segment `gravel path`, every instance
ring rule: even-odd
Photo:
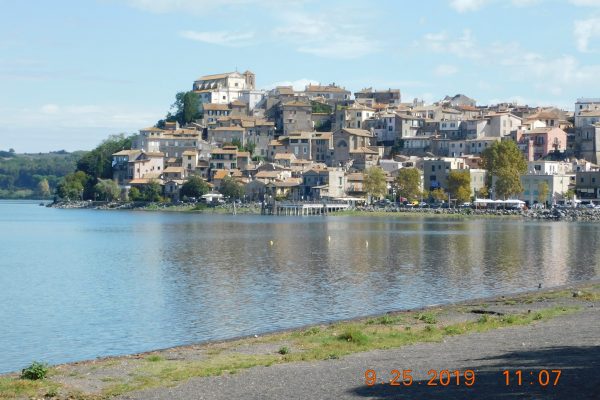
[[[486,332],[448,337],[443,343],[423,343],[392,350],[382,350],[350,355],[337,360],[300,363],[280,364],[269,367],[256,367],[236,374],[205,378],[194,378],[174,388],[151,389],[121,396],[122,400],[188,399],[417,399],[600,399],[600,308],[589,304],[583,311],[530,325],[499,329]],[[455,379],[447,386],[428,386],[429,369],[442,370],[475,370],[476,383],[470,388],[461,380],[459,385],[455,385]],[[411,369],[414,380],[411,386],[389,386],[390,370]],[[562,370],[557,386],[552,386],[556,373],[551,373],[551,384],[542,388],[538,382],[538,370]],[[517,386],[515,377],[509,387],[505,385],[504,369],[522,370],[522,386]],[[368,387],[365,382],[365,370],[369,368],[377,371],[377,384]]]

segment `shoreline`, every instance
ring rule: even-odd
[[[332,212],[326,216],[355,216],[388,217],[395,218],[409,216],[418,216],[456,218],[501,218],[517,220],[583,222],[600,222],[600,209],[570,208],[534,210],[533,209],[523,210],[500,209],[494,210],[463,208],[438,209],[422,208],[397,208],[391,209],[361,208],[351,210]],[[66,202],[50,203],[45,207],[64,209],[83,209],[129,211],[174,212],[201,214],[258,215],[262,215],[260,206],[256,203],[243,204],[236,207],[236,214],[233,213],[233,207],[229,204],[212,207],[198,203],[194,204],[183,204],[177,205],[156,203],[116,202],[105,202],[79,201],[77,202]]]
[[[54,391],[66,397],[78,393],[80,399],[101,399],[146,388],[170,386],[195,376],[212,376],[239,371],[256,366],[332,358],[336,359],[350,354],[376,349],[395,348],[421,342],[438,341],[445,336],[497,329],[505,326],[535,323],[537,319],[548,319],[566,313],[575,313],[582,303],[600,302],[600,278],[544,289],[540,289],[409,309],[394,310],[386,313],[313,324],[260,334],[172,347],[119,356],[109,356],[51,366],[50,378],[43,381],[26,381],[18,379],[18,373],[0,374],[0,399],[13,398],[13,393],[6,397],[11,385],[31,384],[35,393],[46,390]],[[386,330],[397,327],[408,335],[404,343],[394,342],[392,337],[385,336]],[[180,371],[184,378],[166,372],[173,368]],[[150,369],[153,379],[135,377],[148,375]],[[349,335],[348,341],[338,339],[343,335]],[[503,320],[505,314],[515,321]],[[472,313],[476,308],[482,315]],[[159,365],[165,368],[154,371]]]

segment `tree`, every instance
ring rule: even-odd
[[[100,179],[94,187],[95,193],[99,199],[103,199],[107,201],[112,201],[118,199],[120,196],[121,191],[117,183],[110,179]]]
[[[487,186],[484,185],[483,187],[476,191],[476,197],[481,198],[488,198],[489,196],[489,192]]]
[[[420,188],[421,186],[421,173],[415,168],[403,168],[398,171],[398,175],[394,180],[393,185],[397,195],[404,198],[411,200],[418,198],[421,194]]]
[[[45,179],[40,180],[37,186],[37,193],[40,197],[44,198],[49,197],[51,193],[49,185],[48,180],[44,178]]]
[[[365,171],[363,184],[364,190],[366,193],[373,197],[378,198],[384,197],[388,192],[387,188],[386,177],[384,172],[381,168],[377,167],[370,167]]]
[[[542,181],[538,183],[538,202],[544,204],[548,203],[547,202],[547,198],[549,193],[549,186],[547,182],[546,181]]]
[[[136,187],[132,187],[129,191],[128,196],[130,201],[137,201],[142,200],[141,198],[141,194],[140,190]]]
[[[113,175],[112,164],[112,154],[125,149],[130,149],[132,142],[131,137],[127,137],[123,134],[111,135],[93,150],[85,154],[77,163],[77,170],[85,172],[88,175],[94,180],[94,185],[98,179],[111,179]]]
[[[140,191],[141,199],[145,201],[152,202],[158,202],[162,200],[161,193],[162,195],[162,189],[158,181],[153,179],[147,184],[143,185]]]
[[[194,197],[198,198],[205,194],[209,192],[209,187],[205,180],[198,176],[192,175],[182,186],[180,192],[181,196]]]
[[[469,201],[471,196],[471,191],[470,187],[471,179],[470,172],[467,170],[455,170],[450,172],[448,178],[448,184],[449,190],[451,197],[459,202],[463,203]]]
[[[83,195],[84,189],[90,180],[90,178],[85,172],[81,171],[77,171],[66,176],[63,179],[58,185],[56,189],[56,192],[58,196],[64,199],[70,200],[79,199],[83,199]]]
[[[237,147],[239,151],[243,150],[242,142],[241,142],[239,138],[233,138],[231,142],[231,145]],[[224,145],[225,147],[225,144]]]
[[[200,105],[200,101],[198,95],[192,91],[188,91],[190,92],[185,93],[183,100],[183,123],[189,123],[200,117],[199,107]]]
[[[565,193],[564,195],[567,200],[571,200],[573,199],[575,195],[575,191],[572,189],[568,189]]]
[[[221,180],[220,193],[227,197],[231,199],[240,199],[244,194],[244,187],[233,178],[229,176],[227,176]]]
[[[447,196],[444,190],[440,188],[439,188],[432,190],[430,193],[431,196],[435,201],[440,202],[447,200],[448,197]]]
[[[521,193],[523,189],[520,178],[520,176],[527,171],[527,163],[522,153],[515,142],[511,140],[496,142],[482,153],[483,163],[484,168],[488,170],[490,179],[497,176],[496,187],[496,193],[501,196],[508,197]]]

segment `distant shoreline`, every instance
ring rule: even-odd
[[[559,209],[529,210],[520,210],[500,209],[494,210],[463,208],[436,209],[424,208],[398,208],[394,209],[361,208],[357,209],[329,213],[328,216],[387,217],[394,218],[424,216],[454,218],[499,218],[550,221],[600,222],[600,209],[571,208]],[[133,211],[172,212],[218,214],[234,214],[234,208],[232,204],[227,204],[215,206],[208,206],[202,203],[173,205],[168,203],[124,202],[109,202],[78,201],[74,202],[65,202],[49,203],[47,207],[66,209],[128,210]],[[248,203],[235,206],[235,214],[242,215],[261,215],[261,209],[259,203]]]

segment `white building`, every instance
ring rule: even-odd
[[[235,100],[239,100],[248,104],[250,111],[264,97],[264,92],[255,89],[255,74],[250,71],[246,71],[243,73],[233,72],[203,76],[194,81],[193,87],[193,91],[198,94],[201,104],[207,103],[228,104]]]
[[[580,128],[588,125],[592,125],[600,121],[600,98],[579,98],[575,104],[575,108],[574,119],[575,128]]]

